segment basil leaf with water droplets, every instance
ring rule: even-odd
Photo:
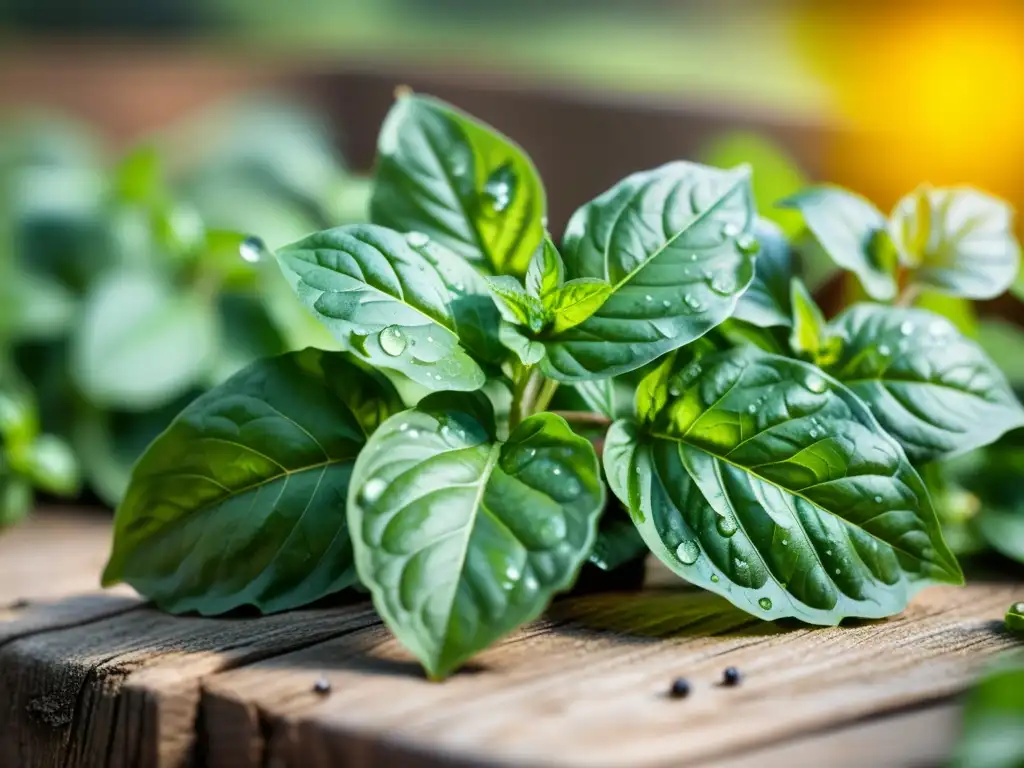
[[[988,299],[1000,295],[1012,285],[1018,272],[1021,248],[1013,233],[1013,208],[1004,201],[971,188],[937,189],[922,187],[904,198],[897,205],[892,216],[895,242],[905,261],[914,267],[912,281],[951,294],[976,299]]]
[[[761,327],[790,326],[791,319],[790,281],[793,275],[793,253],[789,242],[780,228],[771,221],[759,217],[755,222],[753,233],[760,247],[756,257],[754,279],[738,301],[733,317]]]
[[[558,251],[548,235],[546,235],[531,260],[526,273],[525,280],[526,289],[533,296],[537,298],[543,298],[554,291],[564,283],[564,264]]]
[[[522,275],[544,235],[543,223],[546,210],[545,192],[532,162],[516,144],[495,130],[447,104],[433,98],[409,95],[398,98],[385,120],[378,140],[378,159],[370,213],[372,221],[404,232],[419,231],[471,262],[499,273]]]
[[[896,296],[895,253],[887,228],[888,222],[881,212],[867,200],[849,191],[835,187],[822,186],[810,188],[779,203],[780,207],[797,209],[802,213],[808,227],[828,255],[841,267],[854,273],[869,296],[877,300],[890,300]]]
[[[922,462],[944,458],[986,445],[1011,429],[1024,425],[1024,412],[999,369],[977,345],[960,334],[946,319],[925,310],[861,304],[848,309],[833,322],[833,331],[843,338],[840,357],[828,370],[866,402],[882,426],[900,442],[912,460]]]
[[[451,280],[445,271],[456,266],[439,264],[447,255],[439,249],[428,258],[429,239],[422,235],[404,236],[386,228],[372,225],[352,225],[319,232],[277,252],[279,261],[296,294],[348,352],[352,352],[380,369],[394,370],[431,389],[476,390],[486,381],[484,371],[462,346],[456,299],[449,287]]]
[[[751,232],[755,215],[748,168],[724,171],[689,163],[677,162],[632,175],[577,211],[570,220],[564,240],[566,278],[595,278],[612,286],[600,308],[580,324],[545,340],[549,352],[541,365],[545,375],[564,382],[606,377],[634,369],[696,339],[729,317],[753,276],[757,244]]]
[[[338,353],[310,349],[258,361],[192,402],[148,448],[136,465],[127,492],[115,516],[114,549],[103,576],[104,585],[125,581],[166,610],[213,615],[248,604],[268,613],[297,607],[356,583],[344,502],[356,457],[372,430],[403,405],[387,379]]]
[[[554,593],[570,586],[591,549],[604,496],[596,454],[588,441],[573,434],[564,420],[550,413],[527,417],[502,444],[479,413],[490,408],[477,394],[454,397],[440,392],[425,399],[418,407],[392,417],[373,435],[356,463],[349,499],[349,518],[360,579],[369,587],[377,610],[396,636],[419,659],[432,678],[448,675],[475,653],[541,613]]]
[[[917,590],[931,583],[962,583],[961,571],[943,540],[925,487],[898,444],[882,430],[863,403],[843,386],[808,364],[745,347],[706,356],[680,369],[655,372],[667,391],[659,410],[642,426],[628,420],[614,423],[603,449],[605,469],[611,488],[629,509],[648,546],[668,567],[688,581],[722,595],[742,609],[767,620],[791,616],[815,624],[834,624],[846,616],[881,617],[900,612]]]

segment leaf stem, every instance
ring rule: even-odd
[[[552,379],[545,378],[532,408],[532,413],[537,413],[546,410],[559,386],[560,382]]]
[[[549,412],[564,419],[569,423],[584,426],[607,427],[613,423],[611,419],[601,414],[587,411],[563,411],[557,410]]]
[[[544,379],[539,370],[533,367],[528,367],[522,371],[514,390],[509,419],[509,430],[515,429],[519,423],[533,413],[532,409]]]
[[[905,287],[894,303],[895,307],[912,307],[919,295],[921,290],[919,285],[915,283],[911,283]]]

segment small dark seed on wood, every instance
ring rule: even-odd
[[[734,686],[739,684],[741,680],[741,676],[737,668],[731,666],[726,668],[723,673],[723,684],[727,686]]]
[[[323,676],[315,681],[313,688],[314,691],[321,694],[328,694],[331,690],[331,686],[330,681]]]
[[[689,695],[691,688],[689,682],[684,678],[678,678],[673,681],[668,694],[673,698],[684,698]]]

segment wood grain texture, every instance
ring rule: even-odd
[[[798,735],[947,698],[964,689],[981,661],[1015,642],[1001,630],[1000,616],[1019,589],[991,584],[958,589],[936,588],[925,592],[898,618],[841,628],[786,627],[757,622],[707,593],[679,590],[598,596],[562,601],[542,620],[478,656],[472,669],[440,685],[426,682],[386,631],[377,627],[209,678],[204,683],[204,727],[207,733],[227,732],[248,745],[246,755],[213,747],[209,754],[211,766],[305,765],[385,765],[441,755],[467,763],[635,766],[697,764]],[[686,701],[671,700],[664,691],[677,674],[689,678],[695,690]],[[745,678],[737,689],[718,686],[724,666],[738,666]],[[334,689],[328,697],[315,695],[309,683],[323,672]]]
[[[990,583],[925,591],[901,616],[834,629],[758,622],[709,593],[686,588],[655,566],[644,591],[561,598],[545,616],[474,659],[468,668],[443,684],[429,683],[365,602],[328,604],[270,617],[240,615],[213,619],[162,614],[131,595],[90,592],[108,543],[106,524],[70,518],[31,522],[13,540],[0,536],[0,580],[9,594],[44,596],[0,613],[0,766],[122,767],[249,766],[253,767],[522,765],[599,766],[905,765],[937,762],[952,743],[957,709],[949,702],[991,655],[1014,644],[999,621],[1006,606],[1024,592],[1024,584]],[[688,677],[694,689],[687,700],[672,700],[664,694],[673,677]],[[718,686],[724,666],[737,666],[745,676],[739,688]],[[321,676],[332,684],[327,695],[313,689]],[[56,600],[56,585],[81,595]],[[34,583],[49,575],[52,585]]]

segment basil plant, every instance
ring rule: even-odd
[[[555,594],[570,587],[586,561],[608,569],[649,550],[677,574],[765,620],[793,617],[817,625],[897,613],[925,585],[963,583],[916,465],[975,448],[1024,423],[1024,414],[995,365],[945,319],[921,309],[874,303],[857,304],[828,322],[803,285],[790,242],[755,210],[748,167],[725,170],[679,161],[632,174],[577,210],[557,241],[546,229],[545,189],[524,150],[494,130],[438,100],[405,93],[397,99],[381,130],[370,222],[320,231],[276,253],[297,299],[330,331],[342,351],[308,349],[257,361],[188,405],[138,462],[120,508],[105,584],[125,581],[169,611],[217,614],[245,605],[266,612],[286,610],[346,589],[367,588],[381,617],[434,679],[448,675],[477,652],[541,613]],[[971,190],[923,190],[908,198],[889,221],[866,202],[839,190],[817,189],[788,200],[836,263],[858,275],[870,297],[889,302],[903,285],[927,284],[968,296],[993,295],[1011,282],[1019,258],[1005,205]]]

